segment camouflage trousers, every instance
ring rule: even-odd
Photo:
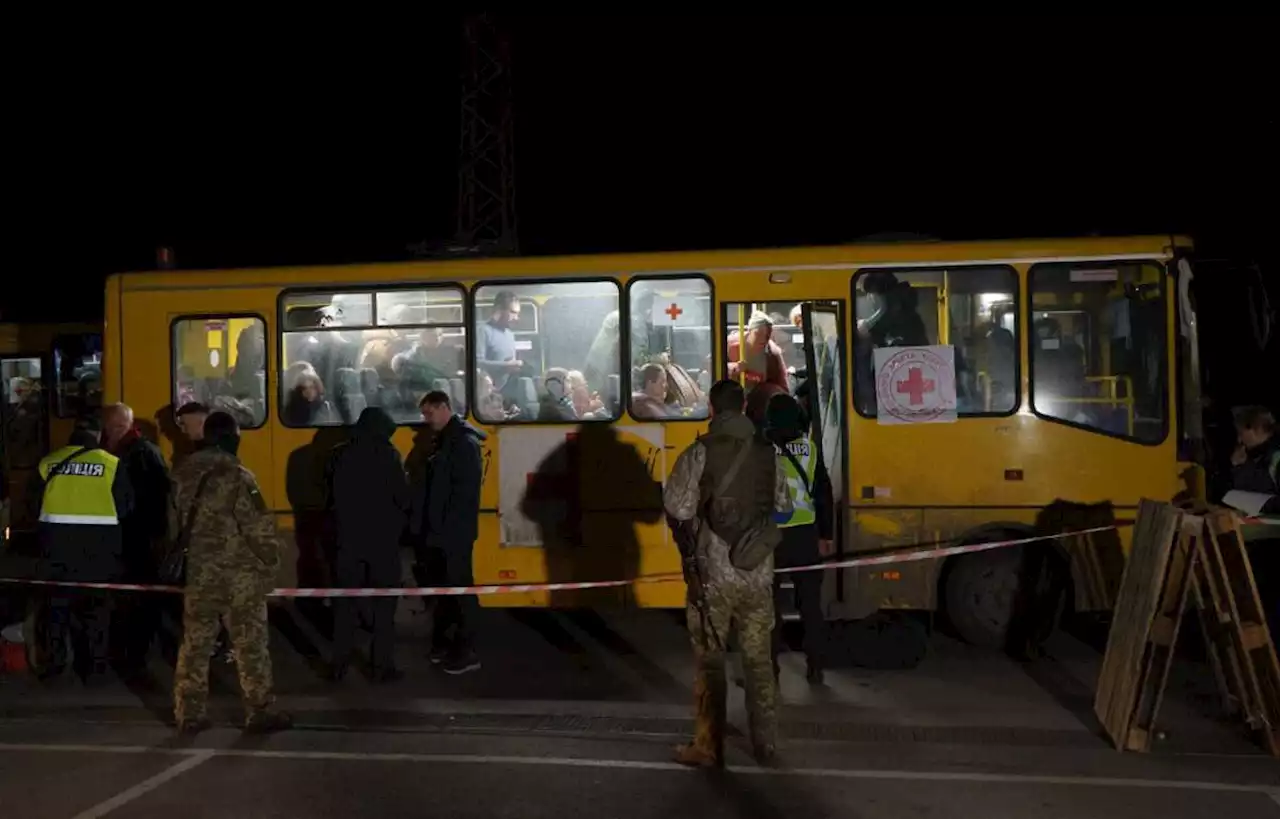
[[[687,618],[695,659],[695,731],[693,745],[698,751],[723,759],[727,687],[725,657],[731,632],[735,631],[742,658],[751,741],[756,750],[772,750],[776,745],[778,689],[772,662],[772,630],[774,626],[774,604],[771,583],[745,582],[704,586],[705,600],[701,609],[690,600],[687,606]]]
[[[222,624],[227,628],[234,654],[247,717],[266,709],[272,702],[272,670],[269,645],[266,597],[250,583],[250,588],[236,590],[229,595],[207,593],[189,588],[184,599],[183,638],[175,673],[174,694],[174,716],[178,722],[198,720],[205,717],[208,696],[210,659]]]

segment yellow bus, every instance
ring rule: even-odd
[[[236,413],[244,428],[241,451],[298,555],[281,584],[314,583],[325,536],[320,502],[323,459],[364,406],[383,405],[401,425],[394,438],[412,468],[427,445],[416,404],[426,390],[443,389],[472,424],[487,433],[475,574],[478,584],[514,584],[620,578],[679,572],[679,559],[661,516],[659,486],[677,455],[707,428],[705,389],[730,368],[752,388],[792,389],[808,381],[815,430],[837,493],[839,549],[844,556],[914,543],[963,543],[1024,534],[1052,501],[1111,502],[1122,516],[1144,497],[1170,498],[1181,489],[1179,400],[1197,407],[1194,378],[1180,379],[1178,368],[1194,361],[1194,320],[1186,294],[1188,240],[1163,236],[949,243],[923,242],[740,251],[432,261],[324,267],[131,273],[107,281],[105,396],[155,420],[170,457],[179,443],[172,417],[176,405],[195,399]],[[1008,625],[1018,550],[998,550],[965,557],[827,572],[823,602],[830,619],[859,619],[878,611],[945,611],[962,636],[975,643],[997,645]],[[508,594],[483,597],[485,606],[683,606],[684,585],[670,581],[601,592]]]
[[[96,410],[101,398],[100,370],[102,347],[101,323],[30,323],[0,322],[0,385],[3,389],[3,399],[0,403],[0,460],[8,503],[3,522],[5,538],[34,532],[40,500],[30,492],[35,468],[49,450],[66,444],[76,418]]]

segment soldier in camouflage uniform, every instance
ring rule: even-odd
[[[262,498],[254,475],[238,461],[239,429],[234,419],[226,413],[214,412],[204,424],[204,447],[181,463],[172,473],[174,488],[169,531],[181,534],[187,550],[186,581],[183,618],[184,634],[175,675],[175,718],[180,731],[193,734],[209,726],[206,710],[210,656],[222,621],[230,634],[246,708],[246,731],[270,731],[290,727],[288,716],[270,709],[272,677],[267,624],[266,593],[272,588],[281,557],[274,521]]]
[[[771,634],[774,624],[773,593],[773,559],[771,555],[749,572],[736,568],[731,561],[729,545],[714,533],[708,519],[715,493],[743,446],[754,447],[730,481],[726,495],[760,508],[741,511],[745,515],[790,513],[791,502],[785,477],[777,468],[773,448],[758,436],[754,425],[743,413],[744,391],[736,381],[720,381],[710,391],[712,418],[709,432],[680,455],[664,488],[664,506],[673,527],[690,525],[697,576],[690,586],[687,616],[695,657],[695,735],[692,743],[677,748],[677,760],[683,764],[706,767],[722,765],[726,691],[725,654],[730,632],[736,629],[742,655],[752,745],[757,760],[766,765],[774,760],[777,728],[777,683],[772,669]]]

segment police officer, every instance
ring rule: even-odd
[[[186,549],[187,557],[183,620],[184,636],[175,673],[174,714],[180,732],[193,734],[210,726],[206,715],[209,661],[220,623],[224,620],[233,644],[246,712],[245,731],[261,732],[285,729],[292,723],[286,714],[272,710],[272,675],[268,637],[266,594],[272,587],[281,558],[273,517],[266,507],[253,474],[236,458],[240,439],[237,422],[227,413],[213,412],[203,425],[206,445],[173,469],[174,502],[170,509],[170,529],[178,545]]]
[[[792,505],[791,512],[779,514],[777,524],[783,535],[776,556],[776,567],[811,566],[832,553],[832,496],[829,477],[816,446],[804,430],[802,410],[794,397],[778,393],[770,399],[766,409],[765,433],[777,452],[778,468],[785,476]],[[806,679],[812,684],[822,685],[826,627],[821,605],[822,571],[808,571],[791,573],[804,631],[804,650],[807,661]],[[775,576],[775,622],[773,642],[774,670],[777,675],[779,653],[782,641],[781,598],[781,576]]]
[[[741,384],[724,379],[711,387],[709,397],[712,419],[708,433],[680,454],[664,489],[664,506],[683,553],[691,551],[696,570],[696,584],[691,582],[687,616],[695,657],[695,735],[692,743],[677,748],[677,762],[700,767],[722,766],[726,692],[725,651],[730,632],[736,631],[741,648],[752,745],[757,760],[764,764],[772,762],[776,753],[777,687],[772,667],[771,636],[774,624],[772,553],[748,570],[735,565],[728,537],[738,523],[771,519],[775,513],[788,513],[792,506],[783,473],[777,469],[774,448],[757,435],[754,424],[743,414],[745,398]],[[692,538],[683,532],[692,527]]]
[[[121,519],[133,509],[133,493],[117,458],[100,447],[101,428],[95,420],[79,421],[66,446],[41,459],[37,472],[42,500],[38,529],[42,555],[41,578],[55,581],[106,582],[117,579],[123,573]],[[68,588],[55,591],[50,600],[48,632],[52,657],[44,676],[54,676],[65,668],[67,641],[71,641],[77,673],[87,682],[106,674],[108,659],[107,647],[108,603],[100,592]]]

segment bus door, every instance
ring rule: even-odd
[[[802,304],[802,328],[807,377],[807,405],[811,421],[811,434],[830,477],[834,507],[834,541],[838,553],[843,553],[846,523],[848,464],[846,454],[848,431],[846,415],[845,355],[844,322],[840,302],[812,302]],[[834,593],[836,601],[842,601],[844,596],[844,572],[835,572]]]
[[[45,370],[43,356],[12,355],[0,357],[0,420],[3,432],[0,436],[0,465],[3,469],[4,493],[8,509],[8,519],[4,521],[6,541],[17,535],[28,535],[35,532],[39,512],[40,497],[32,491],[33,477],[41,459],[48,450],[49,402],[45,393]]]

